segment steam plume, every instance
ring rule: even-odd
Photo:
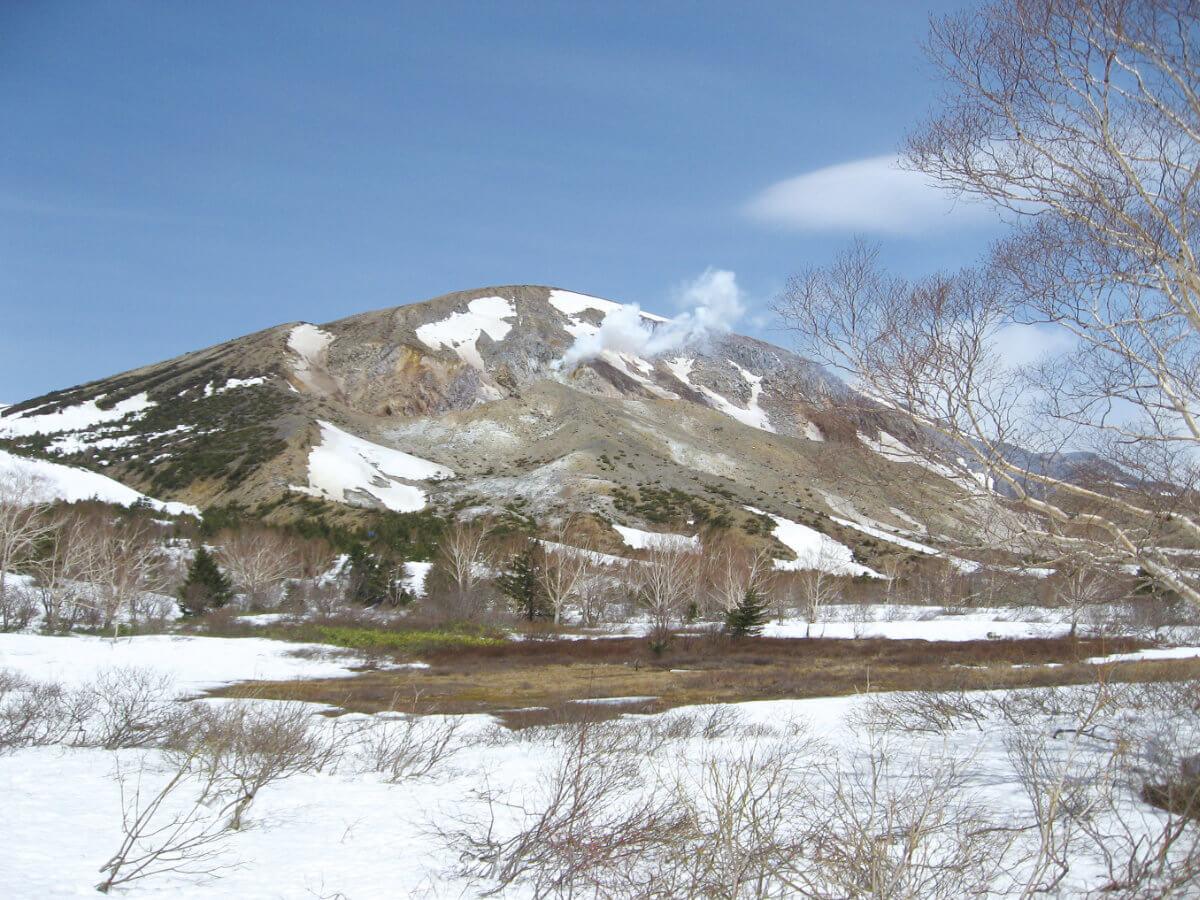
[[[645,358],[653,358],[684,347],[703,345],[710,337],[731,331],[745,311],[742,293],[736,283],[735,272],[710,268],[693,281],[684,285],[680,292],[680,305],[686,309],[673,318],[659,322],[644,319],[638,304],[630,304],[608,313],[596,333],[580,336],[554,367],[571,371],[582,363],[598,357],[605,350],[628,353]]]

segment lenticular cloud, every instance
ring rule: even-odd
[[[554,367],[569,371],[609,350],[651,358],[688,346],[702,345],[713,336],[730,332],[745,311],[741,290],[737,287],[735,272],[710,268],[680,290],[680,303],[686,309],[671,319],[656,321],[645,318],[637,304],[625,305],[608,313],[595,333],[580,336]]]

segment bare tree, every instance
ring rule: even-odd
[[[909,139],[907,161],[964,198],[994,204],[1013,226],[981,269],[908,282],[880,271],[874,248],[859,242],[831,265],[796,275],[775,307],[811,356],[849,371],[912,430],[904,437],[967,490],[989,500],[994,487],[1030,517],[1011,520],[1017,532],[1044,529],[1064,538],[1092,541],[1095,555],[1142,567],[1165,588],[1200,603],[1197,581],[1159,549],[1166,539],[1200,541],[1193,454],[1200,440],[1200,263],[1190,241],[1200,207],[1200,89],[1194,43],[1200,12],[1187,0],[1004,0],[934,23],[928,49],[945,85],[941,109]],[[994,345],[1000,328],[1038,326],[1063,337],[1064,352],[1040,365],[1017,369],[1007,366]],[[1078,449],[1093,449],[1099,465],[1066,454]]]
[[[650,615],[654,637],[660,639],[666,637],[681,619],[691,603],[696,600],[699,568],[699,554],[696,548],[665,541],[656,541],[647,549],[645,560],[631,568],[638,603]]]
[[[1070,617],[1070,636],[1075,636],[1078,626],[1087,613],[1105,601],[1116,599],[1118,592],[1115,587],[1116,578],[1113,574],[1088,559],[1070,558],[1059,565],[1052,587],[1059,603],[1066,608]]]
[[[251,607],[270,605],[272,595],[286,579],[299,577],[305,568],[294,542],[276,529],[248,527],[220,532],[214,540],[218,561],[232,579],[236,587],[242,591]]]
[[[723,615],[734,609],[751,590],[761,594],[767,594],[767,582],[772,571],[770,554],[766,548],[752,548],[744,537],[733,531],[719,531],[706,536],[701,562],[702,589],[707,612]]]
[[[811,566],[797,572],[794,585],[797,590],[801,614],[806,623],[806,638],[811,636],[811,629],[813,625],[823,620],[828,606],[837,602],[841,596],[842,588],[841,578],[831,573],[838,561],[827,545],[823,544]]]
[[[41,502],[38,481],[17,471],[0,474],[0,631],[8,631],[25,623],[27,616],[23,612],[27,599],[22,592],[19,597],[12,591],[8,576],[31,557],[38,542],[52,531],[53,526],[47,516],[48,505]]]
[[[489,540],[491,530],[485,523],[457,521],[445,529],[439,541],[435,569],[449,595],[445,600],[449,605],[448,612],[456,617],[471,618],[478,614],[485,602],[483,584],[490,576],[495,559]]]
[[[53,530],[43,538],[41,552],[32,567],[36,581],[36,589],[42,605],[42,628],[47,631],[68,630],[83,616],[97,608],[94,585],[88,580],[93,568],[92,552],[95,548],[94,542],[86,539],[87,520],[76,513],[55,518]]]
[[[130,778],[125,771],[118,769],[117,777],[121,792],[122,820],[122,840],[117,850],[99,869],[105,878],[95,887],[100,893],[108,893],[112,888],[151,876],[168,873],[208,876],[215,875],[223,869],[219,855],[229,835],[224,817],[215,813],[206,805],[214,790],[211,770],[201,770],[201,777],[196,778],[189,758],[181,759],[164,786],[152,795],[145,795],[142,787],[143,771],[137,775],[130,790]],[[193,800],[188,794],[192,790],[197,792]]]
[[[543,541],[540,546],[541,563],[539,573],[546,599],[553,611],[554,624],[558,626],[564,612],[573,604],[581,606],[595,565],[594,561],[595,551],[590,537],[574,527],[573,519],[567,519],[554,533],[550,541]]]
[[[76,530],[77,540],[91,542],[92,546],[85,554],[90,564],[86,579],[94,585],[98,608],[102,615],[103,627],[113,627],[115,636],[123,613],[135,627],[146,614],[146,594],[167,589],[163,555],[153,533],[145,522],[137,519],[114,522],[98,518],[90,521],[87,527]]]

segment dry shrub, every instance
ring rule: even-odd
[[[464,747],[461,735],[462,718],[457,716],[418,716],[414,709],[395,718],[379,717],[365,728],[359,738],[358,756],[360,771],[380,773],[385,780],[394,783],[409,778],[428,777]]]
[[[972,724],[981,731],[991,709],[984,699],[961,689],[899,691],[872,695],[854,715],[854,723],[872,730],[899,733],[919,733],[944,734]]]
[[[170,873],[198,876],[215,876],[224,868],[219,861],[219,854],[230,833],[224,816],[210,808],[214,787],[210,771],[202,770],[198,778],[189,758],[182,758],[165,785],[153,794],[144,794],[142,786],[144,770],[139,771],[131,787],[129,775],[118,765],[117,778],[121,793],[122,837],[117,850],[99,869],[104,877],[95,889],[106,894],[113,888],[156,875]]]
[[[242,827],[245,813],[259,792],[268,785],[300,773],[317,772],[329,767],[339,759],[343,746],[332,720],[323,727],[315,725],[311,708],[301,703],[270,701],[239,701],[218,706],[196,705],[191,708],[188,715],[175,719],[164,748],[169,758],[202,770],[213,792],[224,800],[223,811],[229,814],[228,827],[235,830]]]
[[[81,693],[90,700],[86,725],[72,743],[76,746],[90,746],[111,749],[142,747],[157,745],[164,738],[164,729],[173,717],[176,707],[170,691],[171,679],[150,669],[125,668],[101,672],[92,684],[82,689]]]
[[[640,872],[637,863],[670,846],[685,822],[666,796],[646,791],[642,759],[623,752],[615,752],[610,740],[615,731],[584,724],[571,731],[571,742],[539,779],[540,790],[533,796],[513,800],[490,793],[482,794],[484,814],[461,822],[459,827],[441,834],[462,861],[463,875],[496,884],[496,892],[518,881],[529,886],[536,896],[559,895],[582,891],[602,896],[630,896],[629,888]],[[510,823],[515,819],[517,828],[501,827],[501,820]]]

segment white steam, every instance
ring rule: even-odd
[[[678,303],[686,309],[671,319],[657,322],[644,318],[637,304],[625,305],[606,314],[597,333],[580,335],[562,358],[554,364],[554,368],[570,371],[582,363],[598,357],[606,350],[630,354],[649,359],[688,346],[703,345],[710,337],[730,332],[745,312],[742,293],[736,283],[735,272],[710,268],[693,281],[683,286]]]

